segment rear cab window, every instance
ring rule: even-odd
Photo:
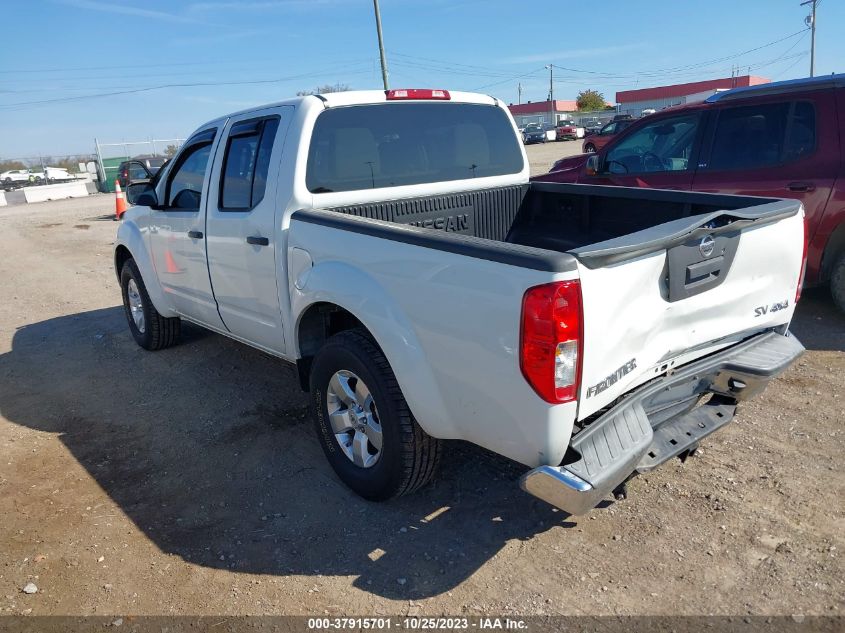
[[[459,103],[386,103],[336,107],[323,111],[315,122],[307,164],[306,185],[311,193],[341,192],[514,174],[521,172],[524,167],[521,145],[506,114],[499,106]]]

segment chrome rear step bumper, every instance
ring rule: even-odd
[[[682,367],[672,374],[648,383],[629,394],[623,401],[572,438],[571,447],[580,458],[558,466],[541,466],[530,471],[521,478],[520,485],[523,490],[573,515],[586,513],[635,472],[647,472],[674,457],[689,452],[702,439],[728,423],[734,416],[737,402],[756,396],[764,389],[768,382],[786,369],[805,349],[794,336],[767,332],[727,349]],[[693,408],[700,396],[707,393],[715,394],[706,404]]]

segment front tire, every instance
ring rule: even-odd
[[[588,145],[585,145],[584,149],[586,153],[595,153],[596,149],[594,145],[590,143],[586,144]]]
[[[152,351],[163,349],[176,344],[180,334],[181,322],[178,317],[168,318],[164,317],[156,310],[151,301],[136,263],[130,258],[124,264],[121,271],[120,282],[125,312],[131,333],[137,344],[143,348]]]
[[[330,464],[340,479],[357,494],[371,501],[383,501],[410,493],[425,485],[433,476],[440,458],[440,442],[425,433],[417,423],[409,409],[391,368],[383,353],[366,333],[360,330],[348,330],[333,336],[316,355],[311,368],[310,383],[312,411],[319,441]]]
[[[832,270],[830,284],[831,294],[836,305],[840,311],[845,312],[845,253],[843,253],[834,265]]]

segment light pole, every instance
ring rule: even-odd
[[[804,21],[811,27],[811,47],[810,70],[810,77],[814,77],[814,62],[815,42],[816,20],[816,12],[817,0],[807,0],[801,2],[801,6],[812,5],[811,14]]]
[[[379,47],[382,74],[384,89],[389,90],[388,77],[388,71],[384,48],[379,4],[378,0],[373,0]]]
[[[546,68],[548,68],[550,72],[550,88],[549,92],[550,110],[550,125],[555,126],[554,116],[555,110],[554,104],[553,85],[553,65],[549,64]]]

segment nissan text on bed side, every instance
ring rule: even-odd
[[[222,117],[200,127],[151,183],[129,186],[130,208],[117,232],[115,263],[130,331],[139,345],[154,351],[176,344],[183,319],[297,364],[302,387],[310,392],[318,440],[338,477],[367,499],[386,500],[418,489],[433,476],[445,439],[468,440],[528,466],[521,487],[570,513],[585,513],[627,478],[694,450],[700,440],[731,420],[739,402],[757,394],[804,349],[788,331],[803,270],[803,210],[799,202],[780,199],[529,182],[527,160],[512,118],[500,100],[484,95],[433,90],[392,90],[306,96]]]

